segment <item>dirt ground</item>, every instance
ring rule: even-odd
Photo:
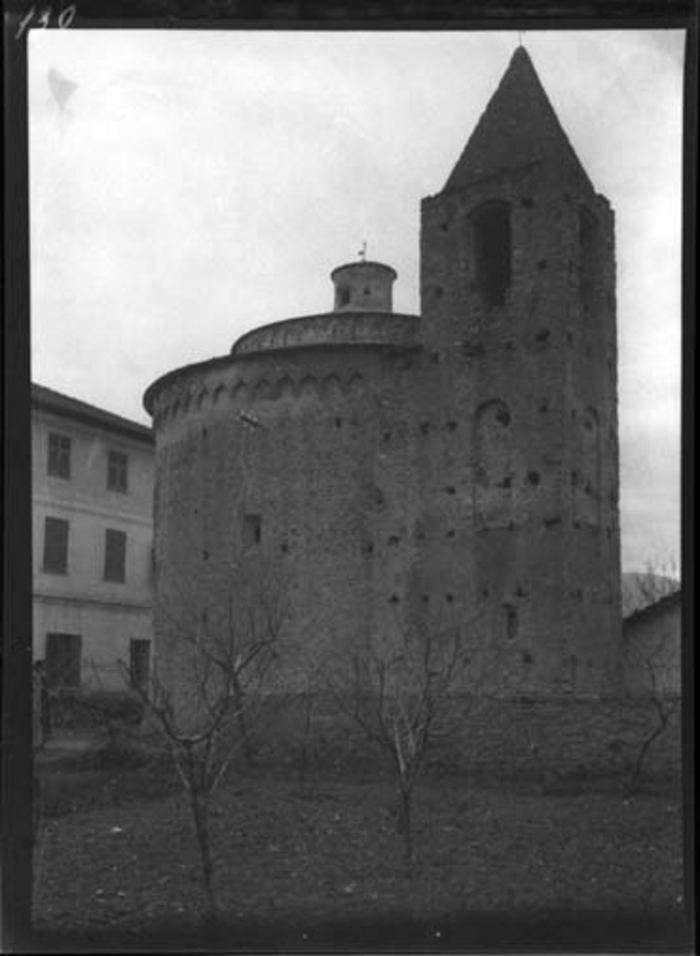
[[[492,937],[496,947],[508,922],[546,949],[543,926],[555,927],[553,946],[583,943],[597,920],[601,945],[608,943],[606,921],[627,926],[625,939],[634,950],[682,949],[683,871],[681,809],[678,797],[658,790],[627,798],[613,787],[593,787],[548,795],[527,787],[490,788],[459,778],[431,779],[428,773],[416,789],[414,809],[415,852],[412,868],[407,870],[393,812],[394,791],[390,780],[316,775],[302,784],[292,774],[262,770],[237,774],[214,796],[210,810],[216,893],[225,933],[271,942],[271,935],[287,949],[351,945],[353,939],[390,947],[414,924],[423,947],[464,945],[465,925],[477,946]],[[167,762],[143,766],[101,767],[99,755],[82,761],[62,755],[42,770],[43,811],[34,858],[35,888],[34,924],[40,941],[76,939],[143,942],[149,935],[171,930],[181,942],[189,933],[195,940],[205,913],[205,901],[188,805]]]

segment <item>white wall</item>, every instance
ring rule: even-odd
[[[100,426],[85,425],[61,414],[33,410],[32,437],[34,609],[34,657],[45,657],[47,632],[75,633],[82,636],[81,682],[85,685],[118,689],[124,682],[117,663],[120,658],[128,664],[130,639],[151,639],[153,446]],[[44,526],[47,515],[69,521],[67,574],[56,574],[43,572]],[[104,581],[105,533],[107,528],[126,532],[125,582]],[[47,475],[48,436],[51,431],[71,438],[71,474],[69,480]],[[129,462],[128,493],[107,490],[107,462],[110,449],[127,454]]]

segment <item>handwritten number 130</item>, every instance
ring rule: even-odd
[[[39,14],[36,9],[33,5],[20,22],[15,38],[19,39],[35,18],[37,27],[46,28],[50,25],[51,19],[53,15],[53,9],[49,6],[45,7]],[[75,18],[77,10],[75,5],[70,5],[63,9],[58,14],[56,18],[57,26],[62,29],[69,27]]]

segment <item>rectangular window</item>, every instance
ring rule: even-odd
[[[126,533],[118,530],[110,529],[106,529],[105,548],[104,580],[116,582],[125,582]]]
[[[45,655],[47,684],[53,689],[67,688],[78,689],[80,685],[81,657],[81,635],[66,633],[48,633],[46,637],[46,651]]]
[[[262,525],[260,515],[254,514],[244,515],[243,534],[243,542],[244,548],[250,548],[260,544],[262,533]]]
[[[150,679],[150,641],[145,639],[131,639],[130,644],[130,662],[129,666],[130,682],[132,687],[146,693],[148,692]]]
[[[48,438],[48,460],[47,471],[48,475],[65,479],[69,479],[71,472],[71,438],[57,433],[49,433]]]
[[[49,517],[45,518],[44,537],[43,569],[44,573],[67,574],[69,523],[62,519]]]
[[[123,453],[109,450],[108,460],[107,489],[125,494],[128,490],[128,456]]]

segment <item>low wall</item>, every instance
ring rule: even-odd
[[[440,734],[425,753],[425,766],[441,772],[475,773],[496,779],[510,776],[544,778],[609,775],[630,772],[643,743],[656,726],[656,710],[650,699],[500,699],[458,698],[449,702],[439,726]],[[369,768],[382,760],[380,746],[369,738],[346,708],[342,710],[336,702],[318,697],[310,700],[295,698],[276,704],[276,716],[264,731],[255,733],[257,750],[272,760],[290,763],[331,764],[338,769]],[[681,769],[680,708],[678,704],[666,730],[651,745],[645,764],[646,772],[678,777]],[[365,702],[365,711],[371,720],[371,702]]]

